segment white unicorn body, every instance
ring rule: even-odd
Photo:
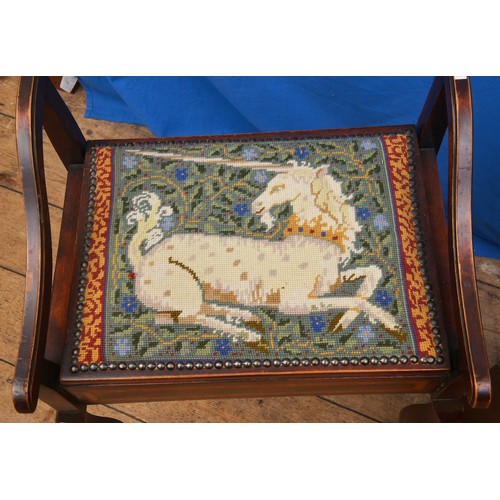
[[[347,327],[362,312],[373,322],[379,321],[386,330],[400,337],[401,330],[392,315],[368,301],[383,274],[377,266],[359,267],[342,273],[341,268],[355,250],[355,237],[360,228],[355,219],[355,210],[341,190],[340,184],[331,177],[326,166],[315,169],[295,166],[283,169],[268,183],[267,189],[252,202],[252,213],[257,214],[270,230],[274,223],[270,210],[275,206],[287,202],[291,203],[295,223],[307,228],[315,227],[319,237],[305,236],[289,229],[291,234],[282,241],[244,237],[203,234],[176,234],[164,236],[159,228],[161,218],[172,213],[171,209],[162,205],[157,195],[146,191],[132,200],[133,211],[127,215],[128,224],[137,224],[137,231],[129,244],[128,255],[136,274],[136,296],[143,304],[157,311],[156,320],[158,324],[173,322],[204,325],[249,342],[257,342],[262,338],[259,318],[248,308],[255,307],[269,307],[286,314],[304,314],[335,309],[346,311],[329,329],[337,331]],[[331,295],[342,283],[360,280],[360,285],[355,297],[337,297]],[[140,251],[141,243],[147,251],[143,256]]]

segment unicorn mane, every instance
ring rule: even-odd
[[[337,231],[344,234],[343,245],[348,258],[351,253],[359,253],[355,247],[356,235],[362,229],[356,220],[356,216],[355,207],[349,203],[351,196],[347,196],[342,193],[341,184],[333,179],[328,173],[328,167],[326,164],[315,171],[316,176],[311,185],[311,189],[314,196],[314,202],[317,208],[337,225]]]

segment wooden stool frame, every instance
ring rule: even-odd
[[[92,416],[87,411],[88,404],[186,399],[319,394],[406,393],[433,393],[434,412],[443,420],[457,420],[466,408],[483,409],[489,406],[491,398],[491,382],[482,330],[473,258],[471,202],[473,126],[470,80],[464,77],[435,77],[417,125],[417,130],[421,171],[417,177],[423,188],[418,196],[425,198],[427,227],[426,233],[437,273],[434,282],[439,284],[440,306],[447,332],[449,362],[438,368],[406,371],[401,369],[374,375],[361,368],[328,374],[313,371],[294,373],[250,373],[243,376],[234,372],[198,378],[181,377],[177,379],[141,376],[133,373],[121,378],[111,375],[105,382],[80,379],[75,382],[61,371],[63,351],[67,336],[69,310],[74,296],[80,234],[75,230],[84,198],[84,169],[86,152],[99,141],[86,141],[73,117],[48,77],[23,77],[20,83],[16,116],[18,157],[23,181],[27,231],[27,271],[23,327],[13,387],[14,406],[21,413],[34,412],[39,397],[57,410],[57,421],[111,421],[105,418]],[[42,127],[68,171],[62,226],[54,276],[52,272],[51,236],[42,147]],[[436,156],[444,137],[448,129],[449,169],[448,231],[445,224],[443,203],[438,179]],[[246,134],[195,138],[225,140],[243,138],[260,139],[331,135],[332,131]],[[336,130],[335,135],[374,132],[372,129]],[[401,414],[402,420],[416,420],[415,409],[407,408]],[[170,140],[188,140],[193,138],[174,138]]]

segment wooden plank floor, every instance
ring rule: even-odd
[[[21,181],[17,166],[15,135],[15,111],[18,77],[0,77],[0,215],[0,316],[2,320],[0,324],[0,422],[50,422],[54,420],[54,411],[42,402],[33,415],[16,414],[11,401],[11,389],[21,325],[26,254],[24,212]],[[156,403],[150,404],[118,404],[93,407],[92,413],[117,418],[126,422],[396,422],[400,409],[410,404],[429,401],[427,395],[390,395],[334,396],[325,395],[318,397],[298,397]],[[477,257],[478,281],[483,320],[491,365],[500,363],[500,261]],[[73,95],[61,94],[75,116],[86,138],[131,138],[154,137],[145,127],[94,120],[84,118],[85,94],[81,88]],[[45,138],[47,146],[45,156],[47,168],[46,174],[54,236],[53,241],[57,242],[62,209],[65,178],[65,170]]]

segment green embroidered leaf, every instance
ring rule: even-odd
[[[292,335],[287,335],[283,337],[281,337],[278,341],[278,346],[280,346],[284,343],[290,341],[292,337],[290,336]]]
[[[141,337],[143,334],[143,332],[141,331],[136,331],[132,336],[132,344],[137,348],[139,344]]]
[[[193,200],[202,198],[203,192],[203,186],[200,186],[196,191],[196,192],[192,197]]]
[[[165,330],[171,334],[174,334],[176,329],[171,326],[167,325],[161,325],[160,328],[161,330]]]
[[[220,200],[224,203],[228,204],[232,204],[233,203],[231,199],[224,193],[223,193],[220,198]]]
[[[380,284],[380,288],[384,288],[388,283],[393,276],[392,274],[387,274]]]
[[[394,300],[393,305],[392,303],[391,311],[393,315],[397,315],[399,311],[398,302],[397,300]]]
[[[386,230],[380,234],[380,242],[384,241],[388,236],[389,236],[390,232],[388,229]]]
[[[199,341],[196,345],[196,349],[201,349],[205,348],[210,341],[210,339],[204,339],[206,340]]]
[[[308,335],[306,331],[306,329],[303,324],[301,320],[298,320],[299,333],[301,337],[308,337]]]
[[[389,340],[391,339],[387,339],[382,341],[377,342],[376,346],[381,347],[397,348],[399,347],[399,343],[397,341]]]
[[[329,346],[328,342],[324,341],[326,342],[318,342],[314,343],[314,346],[320,349],[324,350],[328,348]]]
[[[349,333],[339,336],[339,342],[343,345],[345,345],[352,335],[352,333]]]

